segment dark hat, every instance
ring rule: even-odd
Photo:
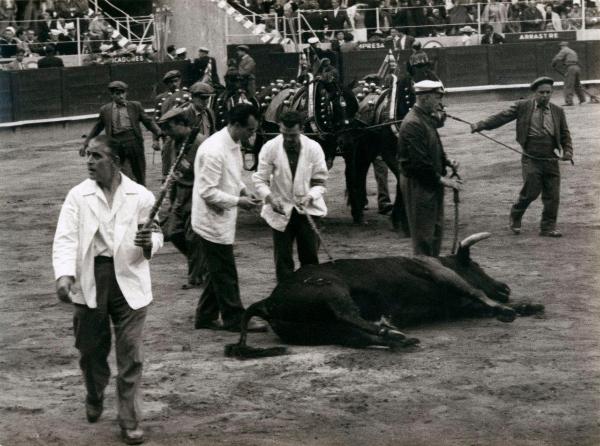
[[[546,84],[553,85],[554,81],[552,78],[545,76],[538,78],[531,83],[530,88],[533,91],[537,90],[537,88],[541,85]]]
[[[177,78],[181,78],[181,72],[177,70],[172,70],[170,71],[169,71],[163,76],[162,81],[166,83],[167,82],[172,79]]]
[[[208,84],[203,82],[195,82],[190,88],[190,93],[193,95],[209,95],[214,94],[214,88]]]
[[[108,86],[108,90],[117,90],[126,91],[128,90],[128,86],[125,82],[119,81],[111,81]]]
[[[238,50],[241,50],[247,52],[249,52],[249,47],[246,45],[239,45],[235,48]]]
[[[186,109],[182,107],[173,107],[166,112],[158,119],[157,124],[161,125],[167,122],[173,118],[180,115],[184,114]]]

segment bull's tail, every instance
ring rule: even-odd
[[[226,345],[224,350],[225,356],[232,357],[239,359],[248,359],[275,356],[286,354],[287,350],[284,346],[265,348],[258,348],[247,346],[248,323],[252,317],[257,316],[267,320],[269,319],[268,311],[264,300],[250,305],[246,310],[242,319],[240,338],[237,344],[230,344]]]

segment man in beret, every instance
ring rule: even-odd
[[[573,153],[572,143],[564,112],[562,108],[550,102],[552,91],[553,79],[545,76],[535,80],[530,86],[534,94],[532,98],[518,101],[509,108],[471,125],[471,133],[483,130],[492,130],[516,119],[516,138],[524,152],[522,159],[522,172],[524,183],[517,200],[511,208],[509,228],[515,234],[521,233],[521,219],[530,204],[542,193],[543,210],[540,228],[540,236],[561,237],[561,233],[556,227],[559,204],[560,182],[559,160],[572,161]]]
[[[564,41],[559,43],[561,48],[552,61],[552,67],[558,70],[564,70],[563,74],[565,78],[564,85],[564,97],[565,101],[564,106],[573,106],[573,94],[576,94],[581,105],[586,102],[585,94],[580,80],[581,72],[577,53],[572,49],[569,46],[568,42]],[[559,67],[564,66],[564,68]]]
[[[416,104],[405,117],[401,125],[398,139],[401,191],[405,206],[414,254],[437,257],[440,253],[443,233],[444,199],[444,187],[460,190],[460,180],[446,177],[448,167],[455,171],[458,165],[446,157],[437,129],[442,126],[444,121],[443,104],[444,88],[442,83],[438,81],[424,80],[415,84]]]
[[[256,89],[255,76],[256,64],[253,58],[249,54],[249,48],[245,45],[240,45],[236,48],[238,59],[238,72],[241,79],[242,86],[245,90],[248,97],[251,98],[255,96]]]
[[[107,136],[118,141],[124,147],[124,159],[122,159],[122,172],[141,185],[145,185],[145,175],[146,165],[143,140],[140,124],[141,123],[156,136],[161,135],[161,130],[156,124],[145,112],[141,104],[136,101],[130,101],[126,100],[128,87],[126,83],[119,81],[112,81],[108,87],[112,99],[110,103],[103,105],[100,109],[99,116],[94,126],[85,140],[83,146],[80,150],[80,156],[84,156],[91,139],[97,137],[104,129]]]
[[[183,289],[195,288],[201,285],[203,281],[203,276],[206,272],[206,262],[199,236],[192,230],[191,223],[192,188],[194,181],[194,162],[197,150],[208,135],[204,135],[196,124],[194,113],[189,113],[187,107],[174,107],[168,111],[159,119],[158,124],[179,150],[186,144],[186,153],[174,172],[174,181],[169,198],[170,206],[167,217],[162,226],[165,241],[171,241],[176,248],[187,258],[188,266],[188,278],[187,283],[183,285]]]

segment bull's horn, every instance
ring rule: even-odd
[[[485,239],[489,238],[492,234],[488,232],[483,232],[479,233],[473,234],[469,236],[461,241],[459,246],[462,248],[468,248],[478,242]]]

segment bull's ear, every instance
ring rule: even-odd
[[[470,260],[470,247],[476,243],[482,240],[489,238],[492,234],[488,232],[483,232],[471,235],[460,242],[458,251],[456,255],[458,260],[461,264],[468,264]]]

